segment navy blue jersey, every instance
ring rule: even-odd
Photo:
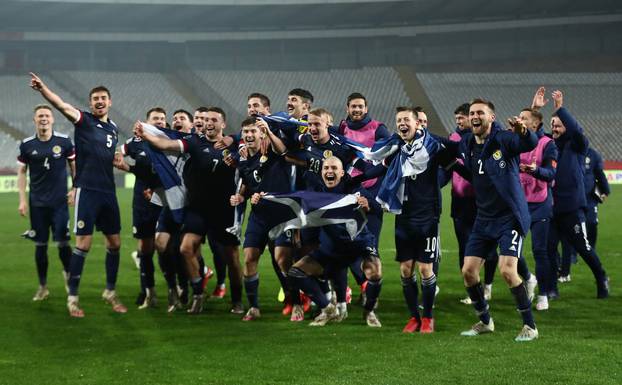
[[[529,230],[531,223],[528,207],[519,179],[519,153],[527,152],[536,147],[538,140],[536,134],[529,130],[523,136],[503,129],[497,122],[493,122],[491,130],[479,155],[475,155],[475,136],[471,133],[464,135],[460,143],[460,152],[463,159],[465,168],[473,175],[473,181],[478,209],[478,219],[484,214],[481,205],[486,205],[488,200],[495,201],[500,198],[520,225],[521,234],[525,235]],[[481,182],[486,186],[489,181],[494,187],[494,191],[489,191],[495,195],[486,195],[487,188],[478,188],[477,183]],[[492,210],[500,212],[505,209],[499,202],[499,207]]]
[[[498,192],[490,177],[484,172],[482,162],[483,164],[482,155],[484,144],[479,144],[475,143],[473,146],[473,153],[471,159],[471,168],[473,171],[473,177],[472,184],[475,190],[475,194],[478,211],[478,215],[483,219],[491,219],[505,216],[511,214],[511,209]]]
[[[239,174],[246,189],[247,196],[260,192],[281,193],[287,193],[293,191],[294,166],[286,162],[284,156],[276,154],[272,151],[268,151],[267,155],[263,155],[259,152],[245,160],[241,160],[238,166]]]
[[[139,206],[143,208],[149,207],[150,203],[144,196],[145,189],[153,189],[161,185],[158,177],[155,173],[151,162],[144,148],[147,144],[139,138],[133,137],[127,140],[121,149],[123,154],[130,157],[135,160],[135,164],[130,167],[130,172],[134,174],[136,178],[133,190],[133,207]]]
[[[115,186],[113,172],[113,160],[116,147],[118,140],[118,129],[114,122],[110,119],[106,122],[101,121],[89,112],[81,111],[78,121],[74,125],[75,129],[76,165],[76,171],[75,186],[98,191],[115,193]]]
[[[67,160],[75,160],[74,145],[67,135],[54,132],[48,141],[41,141],[35,135],[24,139],[19,146],[19,154],[18,159],[19,163],[28,166],[30,178],[30,193],[29,198],[31,206],[45,207],[56,206],[66,203],[67,187]]]
[[[204,210],[214,206],[223,204],[229,200],[230,196],[234,194],[235,190],[234,175],[235,177],[235,169],[226,165],[223,161],[223,152],[227,151],[231,152],[232,146],[229,149],[221,150],[214,148],[215,142],[210,142],[202,133],[188,136],[180,140],[186,153],[190,154],[190,162],[184,170],[184,182],[187,188],[187,194],[188,206],[192,209]]]
[[[441,171],[441,167],[445,167],[455,161],[458,146],[456,142],[430,134],[430,135],[438,140],[443,144],[443,148],[434,154],[432,159],[429,162],[426,170],[422,173],[405,178],[404,189],[404,199],[401,217],[407,218],[414,223],[419,224],[423,224],[434,221],[438,221],[442,208],[441,191],[439,183],[439,174]]]
[[[329,140],[323,144],[315,143],[309,134],[300,135],[300,150],[294,153],[296,157],[302,160],[306,163],[305,171],[303,176],[307,190],[320,191],[324,185],[321,176],[321,172],[323,160],[331,156],[337,156],[342,162],[344,167],[347,171],[348,166],[356,157],[355,151],[344,143],[338,135],[331,134]]]

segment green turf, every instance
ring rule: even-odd
[[[595,300],[595,283],[583,262],[573,267],[571,283],[560,285],[562,299],[552,302],[550,311],[535,314],[542,338],[532,343],[517,344],[513,340],[521,325],[508,290],[497,276],[491,306],[497,330],[494,334],[471,338],[460,337],[459,333],[476,321],[472,309],[457,302],[465,294],[457,268],[457,248],[447,209],[442,219],[443,255],[439,284],[441,288],[435,312],[437,332],[432,335],[405,335],[400,332],[408,317],[401,293],[392,235],[393,217],[386,216],[381,245],[385,276],[378,314],[384,327],[372,330],[363,325],[359,306],[351,306],[349,318],[343,323],[316,329],[303,324],[293,324],[280,315],[280,305],[276,301],[278,283],[267,258],[262,258],[260,297],[264,317],[259,322],[245,323],[227,312],[228,306],[223,300],[209,300],[203,315],[166,314],[165,307],[140,311],[132,307],[126,316],[114,314],[99,298],[105,280],[102,239],[98,236],[88,257],[81,285],[81,303],[87,315],[85,319],[69,319],[65,307],[65,297],[56,250],[51,247],[49,276],[51,295],[48,301],[41,303],[30,302],[37,285],[33,257],[33,245],[17,236],[28,227],[28,221],[17,216],[17,194],[0,194],[0,273],[0,384],[204,384],[208,383],[253,384],[347,384],[352,383],[419,384],[622,384],[622,303],[619,284],[622,274],[621,236],[622,188],[614,186],[612,197],[602,208],[598,250],[611,279],[613,296],[606,300]],[[130,234],[130,191],[119,190],[124,226],[122,256],[118,290],[123,301],[130,306],[137,292],[138,274],[129,255],[136,245]],[[156,277],[160,298],[164,301],[165,287],[158,271]],[[529,265],[533,270],[533,260],[529,252]]]

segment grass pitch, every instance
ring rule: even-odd
[[[465,294],[457,264],[457,247],[449,214],[449,200],[446,188],[442,224],[442,259],[435,316],[437,332],[432,335],[405,335],[400,332],[409,317],[402,296],[397,264],[394,260],[393,217],[386,215],[380,247],[385,275],[378,314],[383,326],[380,330],[363,326],[361,307],[351,305],[349,318],[341,324],[330,324],[322,329],[291,323],[280,314],[281,304],[276,301],[278,282],[266,257],[261,260],[260,302],[264,318],[247,324],[228,312],[229,304],[222,300],[208,300],[203,315],[167,314],[163,303],[159,308],[139,311],[132,304],[138,289],[138,273],[130,257],[136,243],[131,236],[131,190],[118,190],[123,219],[122,258],[117,291],[130,309],[126,315],[114,314],[100,299],[105,280],[103,239],[96,236],[84,270],[80,296],[86,319],[70,319],[65,308],[66,300],[56,248],[50,246],[49,299],[41,304],[30,301],[37,287],[32,243],[18,237],[30,224],[17,213],[17,194],[0,194],[0,272],[0,384],[272,384],[279,383],[302,384],[460,384],[622,384],[622,300],[619,283],[622,276],[621,230],[622,188],[614,185],[611,199],[601,206],[598,251],[611,279],[611,299],[595,300],[596,290],[591,273],[583,262],[573,266],[571,283],[560,284],[561,299],[551,302],[550,311],[535,313],[541,339],[531,343],[516,343],[512,340],[522,326],[511,296],[498,275],[495,280],[491,307],[496,326],[495,334],[471,338],[458,335],[476,321],[472,308],[458,302]],[[157,270],[156,280],[161,302],[166,302],[164,280]],[[527,241],[528,263],[533,272],[533,258]]]

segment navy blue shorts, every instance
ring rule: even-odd
[[[77,188],[75,202],[75,214],[74,233],[77,235],[92,235],[95,228],[100,231],[105,235],[119,234],[121,229],[120,213],[117,198],[115,193],[104,192],[81,188]]]
[[[161,233],[176,234],[180,232],[182,224],[176,222],[173,217],[171,210],[167,207],[163,207],[160,212],[156,225],[156,233]]]
[[[52,229],[52,237],[54,242],[64,242],[70,240],[69,219],[69,213],[67,203],[54,207],[43,207],[31,206],[30,210],[31,232],[29,235],[34,242],[41,243],[47,243],[49,238],[49,230]]]
[[[240,243],[236,236],[225,230],[233,224],[233,211],[231,211],[231,220],[222,219],[225,213],[219,213],[215,211],[209,213],[191,209],[187,209],[185,214],[184,223],[182,229],[182,233],[190,233],[209,237],[210,240],[217,242],[224,246],[238,246]]]
[[[465,249],[465,256],[473,256],[485,259],[499,246],[499,255],[519,257],[522,249],[524,237],[521,233],[520,225],[512,214],[498,219],[484,219],[476,218],[473,228]]]
[[[355,241],[341,246],[338,248],[330,246],[332,245],[321,244],[320,247],[312,251],[309,256],[320,264],[325,269],[329,266],[340,268],[348,267],[352,263],[359,259],[380,258],[373,242],[357,242]]]
[[[395,224],[395,229],[396,261],[403,262],[414,260],[423,263],[433,263],[438,260],[440,245],[438,219],[436,218],[425,224],[420,224],[414,223],[406,218],[401,219],[398,215]]]
[[[262,220],[251,211],[248,219],[244,239],[244,248],[256,248],[262,251],[269,242],[269,228]],[[292,240],[293,234],[293,230],[287,230],[275,239],[274,244],[277,247],[292,247],[293,243]]]
[[[146,205],[140,206],[133,206],[133,226],[132,230],[134,238],[141,239],[153,238],[156,231],[156,226],[162,210],[162,207],[148,202]]]

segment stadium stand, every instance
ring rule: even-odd
[[[33,108],[37,105],[45,102],[40,95],[29,88],[29,77],[25,75],[8,75],[0,76],[0,88],[2,92],[0,104],[0,116],[2,120],[12,127],[18,129],[24,136],[30,136],[34,132],[33,119]],[[47,84],[54,90],[57,90],[67,102],[85,109],[86,107],[85,103],[80,103],[70,95],[64,93],[62,88],[51,79],[46,79]],[[55,113],[55,129],[60,132],[67,133],[73,129],[72,125],[58,113]]]
[[[19,151],[19,142],[10,136],[0,131],[0,154],[3,154],[0,158],[0,169],[15,169],[16,167],[17,158]]]
[[[619,102],[622,98],[622,73],[417,73],[418,77],[439,115],[445,128],[449,131],[454,128],[453,109],[460,104],[477,97],[487,98],[495,103],[498,120],[505,122],[508,117],[518,114],[521,109],[530,105],[535,90],[541,85],[547,87],[547,97],[555,88],[564,91],[564,103],[584,127],[592,145],[608,160],[622,160],[622,150],[618,128],[622,119],[622,112],[619,107]],[[551,106],[546,106],[544,112],[547,117],[551,111]],[[548,118],[545,127],[549,127]]]
[[[192,105],[180,95],[169,83],[163,74],[152,72],[106,72],[84,71],[73,71],[69,72],[57,72],[53,75],[57,78],[67,77],[78,83],[84,90],[81,94],[85,94],[92,88],[99,85],[104,85],[111,91],[114,110],[110,117],[119,125],[121,130],[129,133],[129,127],[123,127],[139,119],[143,119],[147,110],[155,106],[163,107],[170,116],[174,110],[182,108],[192,112]],[[121,116],[114,116],[115,109]]]
[[[395,106],[411,103],[404,90],[396,71],[390,67],[366,68],[358,69],[314,71],[196,71],[197,75],[206,83],[220,94],[224,100],[237,109],[239,113],[246,114],[246,97],[252,92],[262,92],[271,98],[273,112],[286,110],[285,102],[287,94],[292,88],[303,88],[308,90],[315,96],[314,106],[327,108],[333,114],[336,124],[345,117],[345,102],[348,95],[353,92],[361,92],[368,100],[370,107],[370,113],[374,118],[386,123],[390,129],[393,125]]]

